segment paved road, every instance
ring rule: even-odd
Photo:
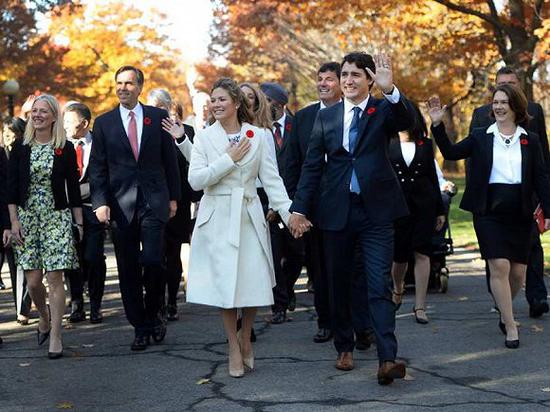
[[[258,343],[255,347],[257,369],[240,380],[227,376],[226,347],[218,310],[180,303],[181,320],[170,324],[165,344],[152,346],[145,353],[134,353],[129,350],[132,332],[123,315],[112,254],[108,260],[109,268],[107,292],[105,298],[105,321],[102,325],[80,324],[64,332],[65,358],[54,361],[46,359],[47,346],[38,348],[35,339],[36,319],[27,327],[17,326],[12,320],[11,291],[0,292],[0,333],[5,342],[0,351],[0,411],[35,411],[69,409],[80,411],[173,411],[186,410],[209,411],[454,411],[541,411],[550,409],[550,317],[536,321],[528,318],[526,301],[521,295],[515,304],[521,324],[521,348],[515,351],[506,349],[485,289],[481,263],[474,252],[459,251],[448,262],[452,272],[448,294],[429,294],[430,325],[417,325],[411,316],[412,294],[407,295],[397,321],[399,356],[408,362],[409,379],[381,388],[375,378],[377,363],[374,349],[355,353],[356,369],[348,373],[334,369],[335,353],[332,344],[314,344],[311,339],[316,328],[311,295],[305,292],[298,294],[298,308],[292,315],[292,320],[283,325],[269,325],[263,320],[269,311],[263,310],[257,320]]]

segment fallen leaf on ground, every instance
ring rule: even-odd
[[[544,387],[546,388],[542,388],[541,391],[544,392],[550,392],[550,387]]]
[[[64,327],[64,329],[72,329],[75,327],[71,324],[67,323]]]
[[[199,379],[196,383],[197,385],[201,385],[206,384],[211,382],[211,380],[206,378],[203,378]]]
[[[461,297],[460,296],[458,300],[461,301],[465,301],[469,300],[469,298],[465,296]]]
[[[94,344],[82,344],[82,347],[85,348],[90,348],[94,347]]]
[[[532,331],[536,333],[540,333],[544,331],[544,328],[540,326],[536,325],[532,325],[531,328]]]
[[[74,408],[74,404],[70,402],[66,401],[65,402],[61,402],[56,405],[56,408],[59,409],[72,409]]]
[[[406,374],[404,378],[405,381],[414,381],[415,379],[414,377],[409,374]]]
[[[31,363],[20,363],[19,366],[22,367],[27,367],[31,365]]]

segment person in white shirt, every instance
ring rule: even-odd
[[[501,315],[498,326],[506,336],[505,347],[514,349],[519,347],[519,334],[513,313],[512,300],[524,284],[533,226],[532,222],[535,206],[532,196],[536,193],[546,216],[550,216],[550,178],[544,164],[539,138],[519,125],[528,118],[526,97],[520,89],[507,85],[499,85],[493,93],[492,115],[497,121],[487,128],[475,128],[468,137],[456,144],[452,144],[447,137],[442,120],[445,110],[437,96],[432,97],[428,103],[432,125],[431,130],[444,157],[451,160],[469,158],[469,169],[461,208],[473,212],[473,220],[482,258],[487,260],[490,270],[490,283],[494,298]],[[550,218],[544,221],[544,229],[550,229]]]

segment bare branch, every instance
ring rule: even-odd
[[[506,31],[506,27],[499,19],[485,13],[460,5],[456,4],[451,1],[445,0],[432,0],[445,6],[450,9],[456,11],[466,14],[475,16],[487,22],[501,30]]]

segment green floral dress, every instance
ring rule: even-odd
[[[70,209],[54,210],[54,199],[51,184],[51,178],[54,156],[54,148],[49,144],[32,144],[30,158],[30,175],[29,194],[25,208],[18,207],[18,214],[22,229],[24,241],[23,245],[14,246],[16,262],[24,270],[42,269],[46,271],[53,271],[78,268],[77,256],[72,234],[72,217]]]

